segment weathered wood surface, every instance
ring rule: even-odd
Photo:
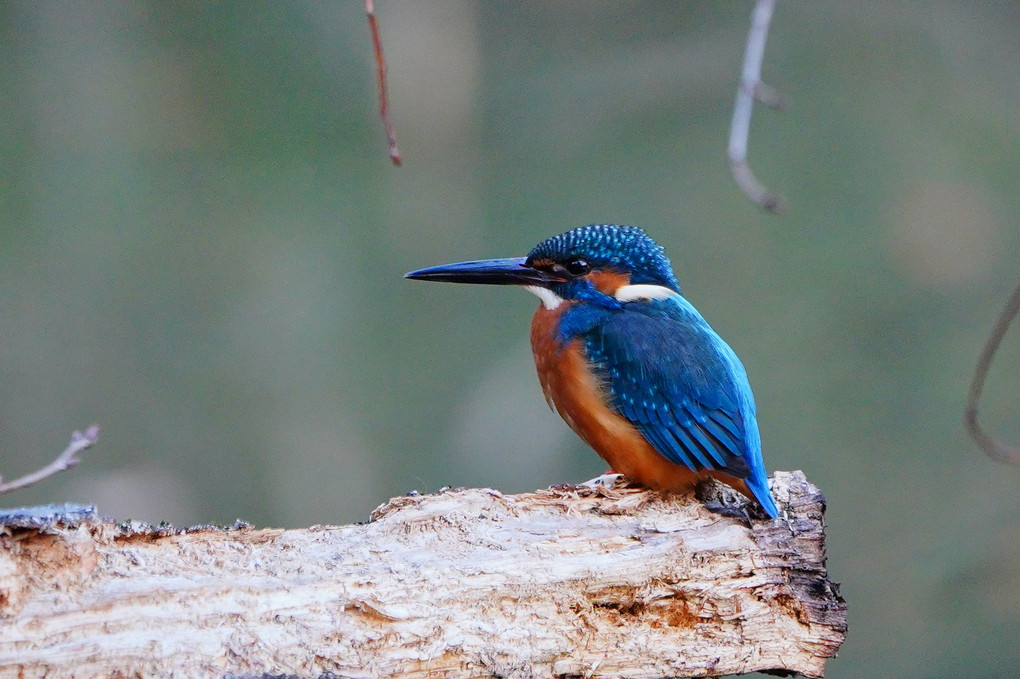
[[[776,474],[772,488],[785,517],[771,521],[712,511],[691,498],[662,496],[631,488],[566,488],[513,496],[486,489],[455,490],[433,495],[395,498],[375,511],[369,524],[296,530],[195,528],[182,531],[123,525],[92,519],[39,527],[0,527],[0,677],[202,676],[281,674],[315,677],[328,672],[345,677],[627,677],[716,676],[770,669],[819,676],[846,636],[845,605],[825,572],[822,495],[797,472]]]

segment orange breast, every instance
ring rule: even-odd
[[[574,340],[562,347],[556,339],[558,320],[570,303],[566,301],[553,311],[540,307],[532,320],[531,341],[539,379],[548,402],[577,434],[595,450],[617,472],[642,485],[658,490],[688,491],[692,488],[701,475],[681,465],[675,465],[659,455],[630,422],[609,407],[605,391],[588,365],[581,340]]]

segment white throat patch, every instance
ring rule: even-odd
[[[541,286],[524,286],[524,289],[538,296],[546,310],[555,310],[564,300],[549,289],[542,287]]]
[[[614,295],[617,300],[622,303],[644,300],[650,301],[651,300],[666,299],[677,294],[676,292],[666,287],[652,284],[632,284],[619,287]]]

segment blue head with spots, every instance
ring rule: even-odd
[[[537,245],[526,258],[525,265],[557,275],[569,282],[574,279],[587,276],[592,272],[602,272],[627,275],[629,284],[662,286],[678,293],[679,288],[664,250],[641,229],[636,227],[602,224],[595,224],[576,228],[548,239]]]

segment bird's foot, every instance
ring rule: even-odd
[[[699,500],[711,511],[718,514],[735,518],[743,518],[750,526],[752,506],[746,497],[731,487],[712,479],[703,479],[695,486],[695,497]]]
[[[602,488],[611,489],[623,478],[623,475],[610,470],[599,476],[579,484],[578,487],[588,488],[593,490],[600,487]]]

